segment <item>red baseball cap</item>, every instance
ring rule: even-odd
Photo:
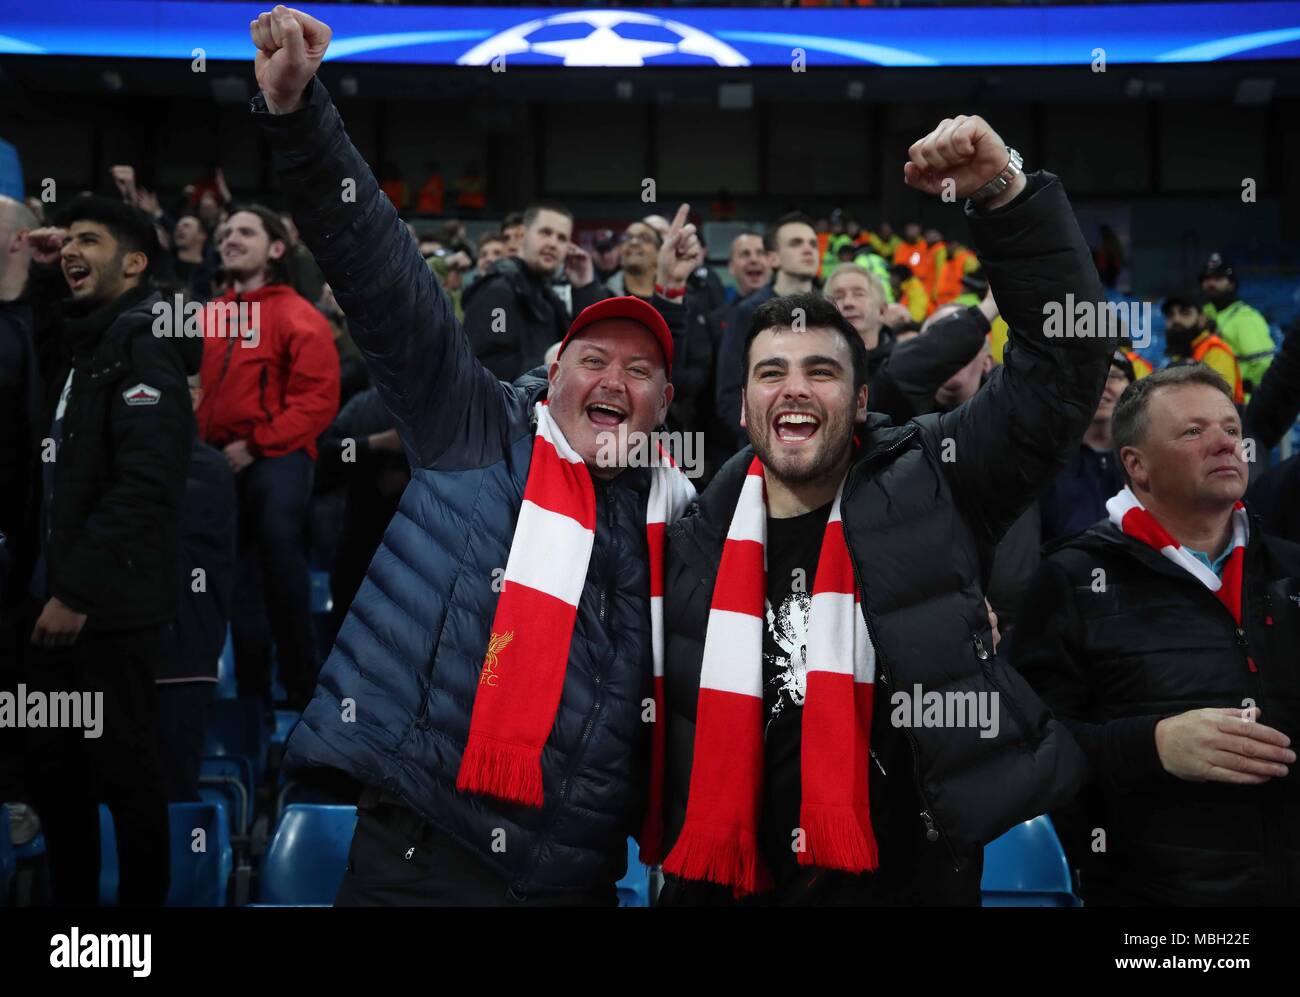
[[[670,375],[674,354],[672,336],[664,319],[657,309],[639,297],[628,295],[608,298],[595,303],[582,310],[572,323],[561,344],[558,356],[577,335],[592,324],[610,319],[627,319],[642,325],[650,331],[660,344],[665,360],[665,372]]]

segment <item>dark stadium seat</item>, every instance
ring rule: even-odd
[[[286,809],[265,856],[260,876],[259,905],[276,906],[332,906],[346,870],[348,852],[356,820],[356,808],[352,806],[293,804]]]
[[[282,773],[277,791],[272,818],[273,824],[277,827],[287,807],[297,804],[340,804],[339,794],[324,789],[304,784],[288,777]]]
[[[227,634],[225,643],[218,662],[218,679],[216,695],[216,699],[234,699],[238,696],[235,669],[233,645],[229,627],[227,627]]]
[[[270,735],[270,745],[283,747],[293,729],[301,717],[301,712],[293,710],[282,710],[276,709],[274,713],[274,727]]]
[[[169,805],[171,853],[171,879],[167,905],[173,907],[225,907],[233,860],[228,821],[221,802],[173,803]]]
[[[311,613],[319,615],[327,614],[331,611],[333,603],[330,586],[329,572],[314,570],[311,573]]]
[[[0,907],[7,907],[10,903],[11,890],[17,862],[11,843],[8,813],[7,807],[0,803]]]
[[[222,803],[228,816],[231,834],[239,838],[248,835],[253,815],[253,788],[251,768],[247,760],[236,756],[206,756],[201,761],[199,780],[200,797],[205,801]]]
[[[101,867],[99,879],[99,903],[101,907],[115,906],[117,902],[118,882],[117,850],[116,845],[115,828],[111,813],[105,804],[100,804],[99,810],[101,849]]]
[[[260,782],[265,772],[269,735],[262,703],[256,698],[242,697],[234,700],[217,699],[213,702],[205,734],[204,755],[209,756],[235,756],[247,759],[251,767],[254,785]]]
[[[984,906],[1042,906],[1057,907],[1078,906],[1079,902],[1073,893],[1070,871],[1052,822],[1048,816],[1043,815],[1018,825],[985,847],[982,889]]]

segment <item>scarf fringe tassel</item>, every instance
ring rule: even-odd
[[[802,810],[801,823],[805,838],[805,849],[798,854],[798,864],[842,871],[856,874],[875,870],[879,864],[877,844],[873,833],[866,831],[851,807],[810,805]]]
[[[457,787],[459,791],[477,793],[528,806],[539,807],[543,805],[543,782],[540,755],[527,748],[475,737],[471,734],[458,772]]]

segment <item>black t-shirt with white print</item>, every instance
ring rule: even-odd
[[[763,669],[765,790],[759,834],[760,845],[779,891],[802,873],[792,847],[799,822],[801,783],[801,728],[806,679],[808,621],[817,564],[831,507],[831,503],[795,518],[767,518],[767,585],[763,649]]]

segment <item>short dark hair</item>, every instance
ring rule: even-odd
[[[278,259],[268,259],[267,270],[271,277],[270,283],[290,283],[287,255],[292,242],[279,214],[262,204],[251,203],[231,205],[228,210],[227,223],[237,213],[244,212],[254,214],[261,220],[270,241],[282,241],[287,252]]]
[[[531,226],[536,220],[541,211],[548,211],[558,213],[566,217],[572,222],[574,217],[570,209],[557,202],[549,201],[541,201],[527,207],[522,216],[521,220],[526,228]]]
[[[766,245],[763,235],[757,231],[752,229],[747,229],[737,233],[733,236],[729,250],[729,256],[734,250],[736,242],[743,237],[753,237],[757,238]]]
[[[55,223],[58,227],[66,229],[76,222],[90,222],[102,225],[118,244],[121,252],[142,252],[149,259],[141,280],[153,277],[162,254],[153,221],[145,211],[121,201],[96,195],[85,194],[75,198],[56,215]]]
[[[1148,410],[1152,395],[1160,389],[1191,384],[1200,384],[1220,390],[1231,402],[1233,398],[1232,388],[1220,374],[1202,362],[1168,367],[1131,382],[1117,401],[1112,414],[1111,431],[1114,449],[1117,455],[1124,447],[1138,445],[1145,435],[1148,421]]]
[[[768,226],[763,238],[765,249],[769,252],[774,252],[778,249],[777,240],[781,228],[791,224],[804,224],[815,231],[816,227],[811,217],[802,212],[794,211],[781,216]]]
[[[484,246],[492,242],[496,242],[505,243],[505,238],[500,232],[487,231],[480,235],[477,241],[476,250],[481,251]]]
[[[1187,309],[1200,310],[1198,305],[1193,301],[1190,295],[1175,294],[1167,297],[1162,301],[1160,306],[1162,314],[1167,316],[1179,309]]]
[[[802,330],[828,328],[840,333],[847,343],[852,360],[855,392],[867,383],[868,358],[865,344],[857,332],[834,304],[817,292],[805,292],[769,299],[754,310],[746,336],[743,354],[742,387],[748,383],[750,350],[754,339],[764,331],[774,328],[794,328],[797,317]]]
[[[501,226],[501,231],[519,225],[525,224],[524,213],[516,211],[505,214]]]

